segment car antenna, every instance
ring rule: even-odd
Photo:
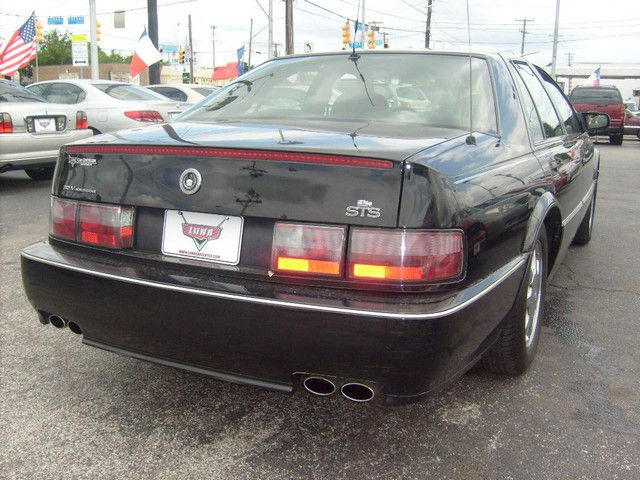
[[[357,61],[360,55],[356,53],[356,37],[358,29],[359,21],[360,4],[360,0],[358,0],[356,17],[354,29],[354,37],[352,43],[352,52],[349,58],[354,61]]]
[[[466,0],[467,27],[468,41],[468,48],[469,70],[469,113],[470,111],[469,120],[469,134],[466,139],[466,143],[470,145],[477,145],[476,138],[473,133],[473,106],[472,63],[471,43],[470,24],[469,1],[470,0]]]

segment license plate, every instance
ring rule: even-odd
[[[239,263],[243,225],[243,217],[171,210],[165,210],[162,245],[162,253],[166,255],[194,259],[216,263],[235,265]]]
[[[45,133],[56,132],[56,127],[55,118],[51,117],[44,118],[35,118],[34,121],[35,133]]]

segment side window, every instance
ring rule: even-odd
[[[544,133],[546,138],[560,136],[564,134],[564,130],[552,103],[546,91],[541,83],[527,64],[520,62],[513,62],[516,69],[526,85],[537,109],[543,128]]]
[[[45,96],[48,102],[64,104],[75,104],[81,102],[85,97],[85,92],[79,87],[75,85],[67,83],[51,83],[46,91]]]
[[[187,95],[183,92],[175,88],[167,87],[157,87],[153,89],[156,92],[169,98],[175,101],[187,101]]]
[[[540,142],[545,138],[539,116],[530,94],[523,81],[517,73],[514,76],[522,102],[525,114],[525,118],[534,143]]]
[[[582,130],[580,121],[571,107],[568,101],[562,93],[557,85],[552,80],[546,72],[536,67],[543,81],[543,83],[565,127],[567,133],[570,134],[581,133]]]

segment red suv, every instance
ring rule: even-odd
[[[624,123],[626,106],[623,102],[621,94],[617,87],[613,86],[577,86],[571,92],[569,98],[576,111],[581,112],[595,112],[607,114],[610,118],[610,125],[606,133],[609,135],[610,143],[616,145],[621,145],[623,141]]]

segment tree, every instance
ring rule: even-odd
[[[71,34],[67,32],[62,33],[57,30],[51,30],[45,34],[43,40],[38,46],[38,61],[40,66],[51,65],[72,65],[72,49]],[[99,63],[120,63],[127,64],[131,62],[132,55],[125,56],[113,50],[108,54],[98,46],[98,55]],[[32,78],[35,61],[31,64],[19,70],[20,78]],[[90,51],[90,41],[87,47]]]

